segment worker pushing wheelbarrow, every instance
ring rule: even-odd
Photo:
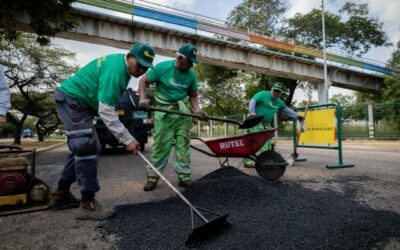
[[[278,153],[272,150],[271,143],[271,139],[276,129],[270,128],[275,114],[279,111],[293,119],[304,120],[304,117],[289,109],[279,97],[285,88],[282,83],[278,82],[272,84],[271,90],[264,90],[257,93],[251,98],[249,105],[249,110],[250,116],[242,123],[232,120],[206,116],[199,116],[198,114],[188,113],[172,110],[168,110],[156,107],[150,107],[150,110],[168,113],[195,117],[200,119],[221,121],[236,124],[242,129],[246,129],[247,134],[242,136],[232,137],[213,140],[204,140],[197,138],[208,146],[212,153],[205,151],[190,144],[190,147],[209,156],[219,158],[225,158],[220,163],[221,167],[229,165],[229,158],[244,158],[244,166],[248,168],[255,168],[258,174],[265,179],[270,180],[275,180],[279,178],[283,175],[288,164],[284,158]]]
[[[276,129],[269,129],[261,131],[254,132],[239,136],[208,140],[204,140],[200,138],[193,138],[205,143],[212,152],[211,153],[192,145],[190,147],[200,152],[212,157],[219,158],[221,167],[229,166],[229,158],[238,158],[249,159],[255,162],[253,166],[261,177],[268,180],[275,180],[279,178],[284,174],[287,164],[287,163],[281,155],[275,151],[269,150],[257,155],[257,152],[264,146],[266,142],[272,138]],[[150,110],[181,115],[186,116],[190,116],[207,120],[213,120],[236,124],[242,129],[247,129],[252,128],[260,123],[264,117],[255,115],[253,116],[249,116],[243,123],[233,120],[207,116],[200,116],[196,114],[164,109],[149,106]]]

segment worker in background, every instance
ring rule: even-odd
[[[279,82],[275,82],[272,86],[271,90],[264,90],[257,93],[252,97],[249,103],[249,111],[250,115],[261,115],[265,117],[262,122],[256,126],[252,128],[247,130],[248,133],[261,131],[269,129],[276,113],[280,111],[288,116],[293,119],[304,120],[304,117],[289,109],[286,105],[280,98],[281,93],[285,90],[285,86]],[[260,150],[259,153],[271,150],[272,146],[272,139],[269,139]],[[250,159],[245,159],[244,162],[245,167],[252,167],[255,163]]]
[[[137,43],[131,47],[127,54],[114,54],[95,59],[81,69],[72,77],[62,82],[55,95],[56,106],[68,137],[68,145],[70,152],[65,160],[64,169],[58,182],[57,192],[52,193],[51,206],[55,209],[79,207],[78,219],[101,220],[109,218],[114,215],[114,210],[102,208],[95,199],[95,194],[100,188],[97,178],[97,166],[100,150],[100,144],[95,130],[93,126],[93,116],[98,114],[115,137],[124,145],[126,149],[134,154],[140,149],[139,144],[120,121],[115,110],[115,106],[126,88],[132,76],[137,78],[144,74],[149,68],[153,67],[152,63],[155,55],[154,49],[145,44]],[[81,201],[77,200],[69,191],[71,184],[77,180],[81,193]]]
[[[188,112],[194,111],[194,113],[204,116],[205,114],[199,106],[198,97],[198,87],[195,73],[192,67],[194,63],[199,63],[197,56],[197,48],[190,44],[183,44],[177,53],[176,59],[162,62],[156,65],[154,69],[149,70],[139,83],[139,89],[140,97],[139,106],[143,108],[148,107],[148,101],[146,98],[146,89],[149,84],[156,84],[155,100],[156,106],[160,108]],[[154,119],[154,142],[152,149],[150,160],[155,167],[159,170],[164,169],[168,161],[173,141],[176,142],[174,155],[175,167],[179,181],[179,186],[186,187],[191,183],[190,137],[190,133],[192,125],[192,118],[190,117],[164,113],[165,112],[155,112]],[[156,188],[159,176],[147,166],[147,182],[144,187],[144,191],[150,191]]]

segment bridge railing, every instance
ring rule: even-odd
[[[297,54],[310,56],[320,62],[323,57],[322,51],[317,49],[311,48],[291,42],[288,42],[286,38],[280,37],[269,38],[259,34],[257,31],[241,30],[227,26],[224,21],[198,14],[195,13],[157,4],[144,0],[137,0],[133,1],[125,0],[79,0],[76,1],[88,5],[132,15],[132,20],[136,17],[141,17],[188,28],[193,30],[197,35],[200,32],[232,38],[238,39],[250,46],[251,44],[273,48],[286,53],[289,56],[294,56]],[[352,69],[358,69],[364,72],[379,73],[391,75],[400,73],[388,68],[386,64],[364,58],[356,58],[335,53],[329,52],[327,56],[328,63],[338,66],[346,66]],[[300,57],[298,59],[305,59]]]

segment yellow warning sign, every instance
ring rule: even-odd
[[[305,119],[306,127],[305,131],[300,135],[299,145],[321,145],[332,146],[337,144],[336,123],[336,109],[324,109],[322,110],[310,110],[307,112],[306,121]],[[301,129],[300,128],[300,123],[298,122],[297,130]],[[304,115],[304,112],[300,112],[298,113]]]

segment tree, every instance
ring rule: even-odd
[[[19,0],[2,0],[0,3],[0,41],[4,38],[8,40],[14,40],[19,36],[18,27],[19,19],[25,15],[29,18],[29,25],[33,32],[37,34],[37,41],[42,45],[48,44],[50,42],[49,37],[53,37],[57,32],[66,31],[76,26],[77,24],[73,15],[73,9],[71,4],[75,0],[37,0],[33,1]]]
[[[298,14],[294,17],[287,20],[283,20],[283,15],[286,11],[288,7],[287,1],[283,0],[246,0],[231,11],[227,20],[227,25],[236,28],[254,31],[267,36],[274,37],[285,35],[288,41],[292,40],[305,45],[316,48],[322,48],[321,10],[315,9],[306,14]],[[383,31],[381,22],[374,18],[370,17],[367,4],[360,4],[346,3],[341,9],[338,14],[329,12],[325,14],[327,29],[326,37],[330,48],[337,48],[352,54],[361,54],[365,53],[373,46],[387,45],[388,35]],[[229,85],[233,91],[237,91],[241,89],[244,84],[247,100],[257,92],[263,89],[270,87],[270,84],[276,81],[280,81],[284,83],[287,89],[283,96],[285,103],[291,107],[295,90],[298,88],[306,89],[310,84],[306,82],[256,73],[251,73],[253,77],[245,78],[236,82],[241,85]],[[225,82],[220,79],[224,76],[222,67],[203,65],[199,65],[198,69],[200,72],[203,66],[209,73],[200,81],[211,82],[218,78],[221,85]],[[236,72],[238,78],[240,70],[228,70],[232,73]],[[207,92],[210,96],[214,94]]]
[[[397,48],[392,54],[392,56],[390,60],[389,59],[389,64],[391,68],[395,70],[400,71],[400,39],[397,43]]]
[[[44,141],[44,136],[47,136],[58,128],[61,123],[61,120],[59,119],[57,111],[52,97],[48,96],[39,103],[43,104],[36,110],[37,123],[36,121],[35,126],[38,136],[38,140],[40,141]]]
[[[383,86],[381,86],[380,91],[373,93],[374,94],[369,93],[365,93],[357,92],[356,95],[356,103],[364,103],[368,102],[373,103],[378,103],[382,102],[387,103],[400,103],[400,78],[398,74],[394,76],[390,76],[385,79]],[[388,60],[388,64],[394,69],[400,69],[400,39],[397,43],[396,50],[392,54],[391,58]]]
[[[74,58],[74,53],[66,50],[58,46],[51,45],[47,46],[41,46],[36,41],[37,36],[30,34],[21,34],[16,40],[8,41],[4,40],[0,42],[0,63],[7,67],[5,74],[8,79],[10,87],[12,93],[11,98],[12,109],[19,112],[9,112],[7,115],[8,120],[17,128],[13,143],[20,144],[20,133],[23,127],[24,122],[28,116],[33,116],[38,118],[36,125],[38,134],[50,132],[48,128],[53,129],[52,125],[49,126],[50,120],[58,122],[54,115],[55,105],[53,101],[50,101],[54,93],[55,86],[67,78],[78,69],[71,62]],[[44,139],[41,135],[39,138]]]
[[[202,84],[201,94],[203,98],[201,100],[206,112],[215,115],[229,115],[234,114],[233,111],[238,109],[242,103],[244,92],[242,89],[238,89],[237,82],[232,80],[238,75],[238,71],[225,68],[224,67],[208,65],[202,65],[201,67],[197,66],[195,68],[198,79]]]
[[[246,0],[234,8],[230,13],[228,17],[226,22],[228,26],[240,29],[247,30],[263,35],[268,36],[272,36],[276,35],[282,23],[282,15],[286,12],[288,8],[288,4],[286,0]]]
[[[338,14],[329,12],[325,12],[326,48],[335,48],[350,54],[362,55],[369,51],[372,46],[389,46],[387,34],[383,31],[383,23],[374,18],[369,16],[368,4],[357,4],[348,2],[340,9]],[[321,21],[322,11],[319,9],[313,9],[310,13],[304,14],[297,13],[294,17],[287,20],[287,27],[284,28],[283,32],[287,38],[292,39],[296,42],[302,44],[322,50],[322,26]]]
[[[384,106],[375,105],[374,110],[374,118],[375,122],[384,123],[386,127],[390,128],[393,131],[400,131],[400,78],[399,74],[394,76],[390,76],[386,78],[383,85],[379,91],[373,94],[367,93],[356,93],[356,99],[357,103],[373,103],[377,104],[381,103],[390,104],[392,105]],[[392,53],[392,57],[388,62],[392,68],[396,69],[400,63],[400,40],[397,44],[397,49]]]
[[[245,95],[242,101],[246,110],[247,103],[252,96],[260,90],[270,88],[270,83],[277,81],[281,81],[287,86],[289,90],[284,101],[290,104],[294,93],[294,89],[299,85],[296,80],[285,79],[252,72],[245,73],[240,70],[228,69],[222,67],[202,64],[196,67],[198,72],[207,72],[199,77],[199,80],[205,82],[204,86],[208,89],[206,98],[214,98],[214,102],[209,102],[216,106],[215,100],[221,97],[226,102],[219,102],[219,112],[226,113],[233,106],[222,106],[227,103],[226,98],[238,98],[237,92],[244,89]],[[286,0],[246,0],[231,11],[227,20],[226,24],[231,27],[248,30],[260,34],[267,36],[276,36],[282,24],[283,15],[288,8],[288,4]],[[218,91],[212,92],[211,89],[220,90],[223,88],[223,84],[229,84],[229,89],[236,92],[235,96],[223,94]],[[239,108],[235,108],[228,112],[231,113]],[[238,80],[233,78],[238,76]]]
[[[341,105],[342,106],[346,106],[350,105],[354,103],[354,96],[342,94],[343,93],[337,93],[339,94],[335,94],[330,98],[330,102],[333,103],[337,103]]]

